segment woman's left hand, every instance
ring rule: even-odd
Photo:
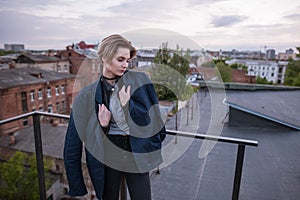
[[[122,108],[123,107],[126,105],[130,98],[130,92],[131,88],[130,84],[126,89],[125,85],[124,85],[119,92],[119,97]]]

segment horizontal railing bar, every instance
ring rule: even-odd
[[[56,113],[43,112],[39,111],[35,111],[35,113],[45,116],[54,117],[66,119],[68,119],[71,117],[69,115],[65,115]]]
[[[0,121],[0,125],[1,125],[14,121],[24,118],[29,117],[35,114],[39,114],[40,115],[54,117],[68,119],[70,118],[69,115],[66,115],[54,113],[44,112],[38,111],[35,111],[31,112],[23,114],[13,117],[5,119]]]
[[[0,125],[1,125],[14,121],[24,118],[32,116],[35,112],[34,110],[33,112],[31,112],[23,114],[9,118],[5,119],[0,121]]]
[[[258,146],[258,142],[256,141],[243,139],[237,138],[226,137],[209,135],[205,134],[193,133],[180,131],[172,130],[167,129],[167,134],[172,135],[194,138],[201,139],[206,139],[208,140],[221,142],[237,144],[242,144],[250,146]]]
[[[242,144],[252,146],[258,146],[258,142],[256,141],[237,138],[226,137],[209,135],[205,134],[194,133],[179,131],[167,129],[167,134],[170,135],[175,135],[185,137],[195,138],[200,139],[204,139],[221,142],[237,144]],[[44,116],[54,117],[66,119],[68,119],[71,117],[68,115],[66,115],[54,113],[44,112],[38,111],[34,111],[32,112],[31,112],[13,117],[3,120],[0,121],[0,125],[8,123],[17,120],[31,116],[34,114],[38,114]]]

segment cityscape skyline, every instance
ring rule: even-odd
[[[112,33],[124,34],[138,48],[157,47],[168,39],[178,42],[178,36],[185,38],[180,46],[190,45],[189,40],[200,48],[215,50],[259,50],[263,51],[266,47],[281,52],[291,48],[295,50],[295,47],[300,46],[300,39],[298,35],[300,31],[300,1],[289,0],[282,2],[276,2],[269,0],[261,1],[255,0],[247,3],[236,0],[187,0],[174,3],[169,0],[160,1],[146,0],[134,1],[114,0],[110,2],[90,0],[82,2],[71,0],[47,0],[42,3],[36,0],[30,0],[23,3],[16,1],[0,1],[0,24],[3,28],[0,33],[0,46],[7,44],[25,44],[26,49],[42,50],[47,49],[63,49],[68,45],[81,41],[88,43],[97,43],[104,37]],[[147,32],[147,37],[133,37],[134,33]],[[169,37],[164,37],[167,31]],[[175,35],[174,40],[169,35]]]

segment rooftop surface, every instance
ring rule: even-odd
[[[27,67],[23,68],[17,68],[5,70],[0,71],[0,89],[4,89],[8,88],[15,87],[22,85],[26,85],[43,83],[47,83],[47,82],[60,80],[68,78],[76,78],[76,76],[72,74],[62,73],[57,72],[53,71],[49,71],[43,70],[39,68]],[[37,77],[40,75],[41,73],[41,77]]]
[[[299,151],[300,147],[300,132],[289,128],[261,128],[229,127],[225,123],[220,136],[225,136],[259,141],[258,142],[258,147],[246,147],[242,178],[241,182],[240,195],[241,200],[255,199],[264,200],[295,200],[300,198],[300,155]],[[200,148],[206,145],[207,141],[202,140],[190,139],[190,143],[182,155],[164,167],[161,167],[159,175],[155,171],[151,172],[151,179],[153,200],[197,200],[201,199],[206,200],[224,200],[231,199],[237,150],[237,145],[225,143],[215,143],[212,149],[208,152],[207,156],[199,157]],[[211,90],[210,93],[205,94],[202,90],[198,95],[197,104],[200,114],[200,118],[189,118],[189,124],[186,123],[186,115],[196,114],[196,107],[189,109],[188,113],[186,107],[178,113],[178,119],[182,130],[190,130],[193,120],[198,120],[197,129],[197,133],[206,133],[210,124],[212,106],[211,97],[216,91]],[[43,150],[45,155],[52,155],[59,158],[62,157],[64,139],[67,126],[59,126],[55,127],[48,125],[42,125]],[[229,91],[227,97],[234,99],[240,96],[244,98],[250,98],[251,94],[256,103],[263,105],[265,100],[275,107],[272,108],[280,112],[286,112],[280,107],[272,103],[279,100],[271,98],[272,92],[253,91],[246,95],[243,91]],[[17,134],[17,142],[12,148],[31,151],[34,150],[32,127],[28,127]],[[171,150],[175,152],[180,149],[185,141],[182,137],[178,137],[176,142],[174,136],[168,136],[164,142],[164,147],[171,146]],[[168,129],[175,129],[175,116],[172,116],[166,125]],[[287,107],[291,107],[296,109],[296,101],[291,99],[288,101],[284,101]],[[2,146],[8,144],[7,139],[1,138],[0,143]],[[289,91],[285,95],[291,92],[290,99],[293,95],[294,91]],[[165,162],[170,158],[165,158]]]
[[[238,91],[238,92],[228,90],[227,95],[226,102],[233,106],[237,108],[261,117],[265,118],[293,127],[300,129],[300,108],[299,104],[300,96],[300,90],[286,91]]]

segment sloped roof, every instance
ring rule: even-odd
[[[269,90],[257,91],[227,91],[226,103],[233,107],[237,109],[263,118],[272,121],[295,129],[300,130],[300,96],[300,89],[298,90],[291,90],[273,91]]]
[[[36,63],[41,63],[54,62],[65,61],[68,59],[62,58],[61,58],[54,56],[49,56],[43,55],[37,54],[39,55],[31,54],[23,54],[21,55],[16,59],[18,59],[20,57],[25,57],[31,60]]]
[[[49,71],[43,70],[39,68],[28,67],[26,68],[17,68],[0,71],[0,89],[15,87],[23,85],[27,85],[43,83],[60,80],[64,79],[75,78],[76,78],[76,76],[72,74],[61,73],[53,71]],[[41,77],[37,76],[41,75]]]

